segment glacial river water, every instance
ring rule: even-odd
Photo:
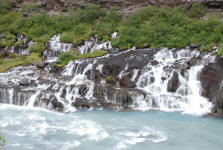
[[[182,113],[154,111],[140,112],[135,111],[123,112],[100,110],[96,111],[90,110],[81,110],[68,114],[49,111],[37,108],[22,107],[10,105],[0,104],[0,130],[4,135],[6,141],[5,150],[123,150],[195,150],[223,150],[223,120],[210,117],[202,117],[180,114]]]

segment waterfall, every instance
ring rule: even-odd
[[[197,77],[202,68],[204,64],[210,63],[214,60],[214,56],[209,55],[205,56],[201,63],[197,66],[193,66],[189,69],[183,68],[186,62],[193,58],[197,57],[200,55],[199,51],[192,51],[189,49],[185,49],[174,52],[167,49],[163,49],[154,56],[154,60],[158,63],[155,65],[149,64],[142,70],[143,72],[140,77],[137,83],[137,88],[141,89],[147,92],[148,94],[144,101],[146,102],[142,103],[140,99],[138,103],[136,100],[136,105],[139,105],[139,108],[144,109],[142,110],[153,108],[157,108],[161,110],[168,111],[182,111],[185,113],[200,115],[211,111],[211,103],[205,98],[201,96],[201,88],[200,81],[198,81]],[[175,91],[168,91],[168,84],[174,78],[179,78],[175,86],[178,86]],[[208,58],[210,59],[205,59],[205,57]]]
[[[64,43],[60,41],[60,34],[58,34],[54,36],[46,43],[46,49],[43,54],[43,58],[44,58],[46,62],[53,62],[57,61],[58,58],[61,52],[66,52],[71,50],[73,46],[71,43]]]
[[[215,57],[208,53],[200,54],[199,50],[191,50],[187,48],[179,50],[165,48],[159,49],[146,49],[136,50],[134,47],[126,51],[112,52],[105,56],[101,57],[78,60],[68,63],[60,72],[52,73],[46,69],[42,69],[32,66],[24,66],[16,67],[4,73],[0,73],[0,103],[6,103],[18,105],[25,105],[31,107],[42,107],[47,109],[68,112],[74,111],[78,108],[97,109],[105,108],[120,109],[131,109],[145,111],[151,109],[157,109],[165,111],[178,111],[190,114],[201,115],[210,112],[212,105],[207,99],[201,96],[201,84],[197,77],[203,67],[207,64],[215,61]],[[60,42],[60,36],[59,34],[52,37],[46,45],[46,49],[43,56],[45,61],[52,62],[57,61],[59,54],[63,51],[70,51],[73,46],[72,44]],[[94,38],[92,38],[77,48],[82,53],[86,53],[101,49],[108,50],[112,49],[111,41],[102,42]],[[19,80],[26,78],[31,82],[26,86],[19,85]],[[117,38],[117,31],[110,36],[111,39]]]

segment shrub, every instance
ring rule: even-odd
[[[219,56],[223,56],[223,46],[221,46],[220,48],[219,46],[218,54]]]
[[[37,2],[28,2],[24,3],[24,5],[22,6],[22,10],[28,12],[32,12],[36,10],[37,8],[38,10],[38,6],[39,8],[41,4]]]
[[[0,14],[5,14],[12,8],[12,4],[10,0],[0,0]]]
[[[33,44],[33,45],[29,47],[29,49],[31,53],[36,53],[41,54],[45,48],[43,43],[37,43]]]
[[[70,32],[63,32],[61,35],[60,40],[61,42],[68,43],[72,43],[74,39],[74,33]]]
[[[199,18],[204,15],[205,15],[205,10],[203,5],[199,3],[194,3],[191,8],[189,12],[189,16],[195,18]]]
[[[96,19],[98,19],[104,16],[105,14],[104,10],[98,5],[92,4],[87,4],[85,7],[83,12],[82,13],[82,20],[88,23],[90,23],[94,21]]]
[[[59,55],[59,59],[60,63],[62,66],[65,65],[70,61],[72,61],[76,59],[77,58],[73,52],[63,52]]]

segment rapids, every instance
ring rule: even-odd
[[[67,114],[49,111],[37,108],[22,107],[10,105],[0,104],[0,121],[1,131],[4,135],[6,141],[5,150],[72,150],[156,150],[222,150],[223,146],[222,140],[223,130],[222,125],[223,121],[218,119],[201,117],[195,117],[188,115],[183,115],[178,113],[164,112],[159,111],[141,112],[133,111],[125,112],[107,111],[109,110],[97,111],[82,110],[74,113]]]

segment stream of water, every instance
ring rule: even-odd
[[[214,118],[202,117],[196,117],[189,115],[183,115],[179,113],[164,112],[158,111],[139,112],[135,111],[127,112],[119,112],[106,110],[98,111],[83,110],[68,114],[49,111],[38,108],[32,108],[1,104],[0,105],[0,122],[1,132],[4,134],[6,142],[5,149],[8,150],[88,150],[120,150],[124,149],[129,150],[223,150],[223,144],[222,140],[223,130],[222,126],[223,120],[219,120]]]

